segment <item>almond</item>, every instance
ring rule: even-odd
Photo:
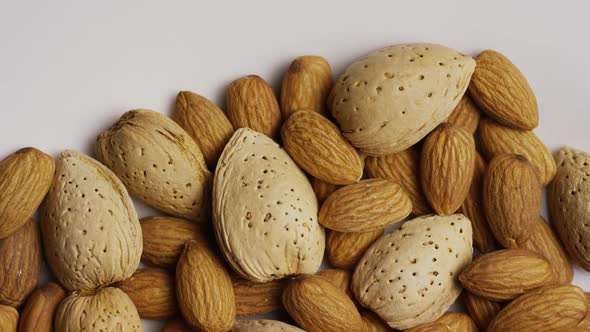
[[[149,268],[138,270],[129,278],[114,285],[125,292],[135,305],[141,318],[155,320],[163,320],[175,317],[178,312],[175,295],[174,276],[164,269]]]
[[[329,260],[333,266],[345,269],[353,269],[371,244],[385,232],[382,228],[367,232],[345,232],[331,231],[327,234],[326,247],[326,253]]]
[[[324,269],[326,270],[318,271],[317,275],[325,278],[331,282],[349,296],[349,297],[354,303],[355,299],[354,296],[350,288],[350,286],[352,275],[351,271],[347,270],[339,269]]]
[[[278,310],[282,308],[281,297],[282,292],[285,286],[285,280],[275,280],[263,283],[258,283],[245,279],[234,273],[230,274],[235,295],[236,305],[236,313],[238,317],[251,316],[255,315],[266,314]]]
[[[473,137],[463,128],[443,123],[426,138],[422,150],[420,171],[423,190],[430,204],[437,213],[443,215],[451,215],[460,208],[468,194],[474,173],[475,145]]]
[[[366,169],[368,177],[375,178],[391,179],[397,182],[406,192],[412,202],[412,214],[418,216],[431,213],[431,208],[429,207],[423,194],[419,175],[420,171],[420,156],[416,148],[412,147],[393,154],[380,157],[369,156],[366,160]]]
[[[323,332],[360,331],[362,323],[361,317],[355,305],[352,301],[342,290],[326,279],[319,276],[309,275],[296,278],[290,281],[282,295],[283,305],[291,317],[304,329],[309,332]]]
[[[301,56],[294,59],[284,77],[283,77],[281,93],[281,110],[284,119],[287,119],[290,115],[299,110],[309,110],[317,112],[321,114],[325,113],[326,105],[326,100],[332,86],[332,73],[331,68],[327,60],[320,56]]]
[[[186,324],[183,320],[179,319],[177,319],[168,323],[163,327],[162,332],[193,332],[194,330]]]
[[[518,249],[509,249],[497,251],[479,256],[461,272],[459,279],[464,287],[472,293],[490,300],[499,301],[511,300],[519,296],[532,290],[552,284],[554,280],[553,270],[550,264],[545,258],[540,255],[528,250]]]
[[[478,135],[480,146],[485,157],[489,160],[498,155],[503,154],[518,154],[523,156],[528,159],[539,177],[541,183],[544,187],[552,180],[556,172],[556,166],[555,161],[547,147],[534,132],[530,131],[508,128],[488,119],[482,119],[479,124]]]
[[[465,94],[455,108],[449,117],[447,121],[449,123],[456,126],[463,127],[467,131],[472,134],[474,134],[478,126],[480,118],[480,112],[478,108],[471,99],[468,94]]]
[[[318,204],[320,207],[323,203],[328,197],[330,195],[339,188],[341,187],[341,186],[328,183],[323,181],[316,178],[314,178],[312,182],[313,189],[316,196],[318,200]]]
[[[449,332],[451,331],[448,325],[443,323],[437,322],[434,322],[426,324],[418,326],[417,326],[413,328],[405,330],[407,332]]]
[[[433,331],[458,332],[477,332],[478,329],[473,320],[469,316],[464,313],[458,312],[447,312],[441,317],[435,321],[431,323],[415,327],[405,331],[410,332],[429,332]]]
[[[41,250],[41,242],[38,225],[34,220],[29,219],[29,222],[8,237],[0,240],[0,305],[7,305],[15,307],[19,307],[25,300],[37,285],[41,272],[42,255]]]
[[[53,159],[44,153],[34,148],[25,148],[17,151],[0,162],[0,239],[5,238],[12,234],[28,222],[30,218],[37,209],[50,188],[53,177],[55,166]]]
[[[471,293],[465,290],[463,298],[463,301],[468,312],[470,316],[474,321],[479,328],[483,331],[487,331],[488,326],[502,308],[501,304],[478,296]]]
[[[19,318],[18,312],[15,308],[10,306],[0,305],[0,326],[2,329],[2,331],[11,332],[17,332],[17,326]]]
[[[55,313],[59,304],[65,297],[65,292],[62,287],[55,283],[52,282],[36,289],[29,297],[24,307],[20,318],[18,332],[52,332],[54,329],[54,319]]]
[[[176,288],[178,304],[183,317],[190,325],[206,331],[226,331],[230,329],[236,316],[236,307],[234,293],[230,277],[222,262],[208,247],[193,240],[189,240],[186,244],[178,262],[176,270]]]
[[[392,180],[374,179],[368,179],[355,184],[342,187],[329,196],[320,209],[318,220],[324,227],[341,232],[367,232],[382,229],[388,225],[394,224],[406,218],[412,211],[411,201],[401,186]]]
[[[255,75],[249,75],[234,81],[228,87],[226,100],[227,106],[227,116],[235,129],[244,128],[249,128],[266,135],[276,140],[278,138],[282,120],[278,102],[272,87],[264,80],[260,77]]]
[[[392,329],[384,322],[374,313],[367,311],[361,312],[362,323],[361,332],[388,332]]]
[[[493,332],[500,331],[504,332],[519,331],[568,331],[573,328],[582,321],[587,312],[587,303],[583,292],[580,288],[570,285],[562,285],[544,288],[525,294],[510,303],[501,311],[497,315],[490,325],[488,331]]]
[[[357,152],[344,138],[337,127],[324,117],[316,112],[303,110],[293,113],[285,123],[282,130],[283,143],[286,150],[299,166],[316,178],[331,184],[350,184],[358,181],[364,172],[362,162]]]
[[[279,321],[271,320],[240,320],[236,321],[231,331],[234,332],[303,332],[305,331],[296,327]]]
[[[536,98],[527,80],[514,64],[506,57],[500,53],[492,50],[485,50],[476,57],[476,67],[469,86],[470,95],[485,113],[490,117],[510,127],[531,130],[538,126],[538,108]]]
[[[217,106],[206,98],[195,93],[187,91],[181,91],[178,95],[176,101],[176,107],[173,118],[194,140],[197,144],[201,151],[209,169],[214,171],[218,159],[223,149],[233,134],[234,128],[225,115]]]

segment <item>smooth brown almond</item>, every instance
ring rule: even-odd
[[[353,269],[372,243],[384,233],[384,229],[377,229],[369,232],[345,232],[331,231],[327,234],[326,243],[326,254],[330,262],[333,266],[345,269]]]
[[[181,319],[178,319],[171,321],[168,323],[163,327],[162,332],[193,332],[194,330],[190,327]]]
[[[36,289],[29,297],[22,311],[19,322],[18,331],[21,332],[50,332],[54,331],[54,319],[55,313],[59,304],[65,297],[65,290],[58,284],[52,282]]]
[[[215,170],[218,158],[226,144],[234,133],[234,128],[224,113],[216,105],[206,98],[195,93],[187,91],[182,91],[177,95],[176,104],[176,108],[172,118],[196,141],[210,170]]]
[[[570,285],[563,285],[559,286],[547,287],[523,295],[510,303],[501,311],[497,315],[490,325],[488,331],[493,332],[530,331],[568,331],[580,323],[586,315],[587,311],[587,303],[583,292],[579,287]]]
[[[451,124],[462,127],[470,133],[474,134],[477,129],[480,118],[480,112],[478,108],[467,93],[462,98],[449,117],[450,118],[446,121]]]
[[[314,192],[315,193],[318,200],[319,206],[321,206],[326,199],[335,191],[339,188],[341,187],[341,186],[328,183],[323,181],[316,178],[314,178],[312,183]]]
[[[37,209],[46,195],[52,183],[55,169],[55,162],[50,156],[34,148],[24,148],[15,152],[0,162],[0,239],[6,238],[15,232],[28,222],[30,218]]]
[[[0,305],[0,325],[1,331],[12,332],[16,332],[18,323],[19,317],[18,311],[14,308],[10,306]]]
[[[296,111],[305,109],[324,114],[326,109],[326,100],[332,85],[332,73],[331,68],[327,60],[320,56],[301,56],[294,59],[284,77],[282,82],[281,97],[281,109],[284,120]]]
[[[8,237],[0,240],[0,304],[18,307],[21,305],[36,286],[40,277],[42,259],[40,234],[38,224],[34,220],[30,219],[25,225]]]
[[[361,332],[388,332],[393,330],[383,321],[375,314],[369,311],[364,311],[361,313],[362,323]]]
[[[311,275],[307,275],[291,280],[282,295],[282,301],[285,308],[291,317],[304,329],[309,332],[337,332],[346,331],[357,332],[361,330],[362,323],[362,319],[355,305],[349,297],[339,288],[330,281],[321,276]]]
[[[186,244],[177,264],[176,273],[176,292],[178,305],[183,317],[189,325],[208,331],[226,331],[230,329],[236,316],[236,306],[233,288],[230,277],[223,263],[206,245],[190,239]]]
[[[422,148],[420,173],[423,192],[431,206],[440,215],[450,215],[454,213],[460,208],[468,194],[473,177],[475,158],[475,145],[473,137],[463,128],[447,124],[443,124],[428,135]]]
[[[463,301],[468,312],[470,316],[478,327],[483,331],[486,331],[488,327],[491,322],[502,308],[501,304],[478,296],[464,290]]]
[[[511,300],[532,290],[552,284],[554,281],[554,276],[552,267],[548,261],[542,256],[529,250],[519,249],[506,249],[478,256],[468,265],[464,269],[460,274],[459,279],[463,286],[472,293],[485,298],[496,301],[500,301]]]
[[[368,179],[355,184],[342,187],[331,194],[321,207],[318,218],[319,223],[329,229],[341,232],[367,232],[383,228],[388,225],[394,224],[406,218],[412,211],[411,201],[401,186],[392,180],[376,179]]]
[[[276,140],[278,138],[282,120],[281,114],[276,96],[271,86],[263,79],[256,75],[249,75],[234,81],[230,84],[227,91],[226,102],[227,106],[226,113],[229,120],[235,129],[244,128],[249,128],[266,135]]]
[[[352,276],[352,272],[348,270],[340,269],[327,269],[320,271],[316,274],[325,278],[331,282],[340,289],[354,302],[356,301],[351,289],[350,286]]]
[[[471,317],[464,313],[460,312],[447,312],[441,317],[436,321],[445,324],[449,327],[451,332],[477,332],[478,329],[475,323],[471,318]]]
[[[350,184],[358,181],[363,173],[363,165],[358,153],[344,138],[337,127],[327,119],[318,113],[306,110],[302,110],[291,115],[284,125],[282,131],[283,144],[287,152],[299,166],[316,178],[331,184]]]
[[[476,67],[469,85],[469,92],[471,96],[485,114],[504,124],[511,127],[530,130],[537,127],[539,118],[536,98],[527,80],[514,64],[506,57],[498,52],[491,50],[485,50],[476,57]]]
[[[451,331],[450,327],[446,324],[435,321],[435,322],[430,323],[421,325],[405,330],[407,332],[451,332]]]
[[[263,283],[258,283],[245,279],[234,273],[230,274],[235,295],[236,305],[236,313],[238,317],[241,317],[265,314],[278,310],[282,308],[281,295],[287,280],[275,280]]]
[[[420,155],[416,148],[412,147],[397,153],[379,157],[371,156],[367,157],[365,166],[368,177],[375,178],[392,179],[402,186],[412,201],[412,214],[418,216],[431,213],[432,209],[430,208],[422,191],[419,173],[420,173]]]
[[[151,268],[137,270],[131,277],[116,284],[115,286],[124,291],[135,305],[141,318],[155,320],[163,320],[173,318],[178,314],[178,310],[176,302],[174,276],[168,271],[161,269]]]

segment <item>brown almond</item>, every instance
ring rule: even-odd
[[[488,327],[491,322],[502,308],[501,304],[478,296],[471,293],[465,290],[463,298],[463,301],[468,312],[470,316],[476,324],[482,331],[486,331]]]
[[[59,304],[65,297],[65,290],[58,284],[52,282],[36,289],[29,297],[23,309],[20,319],[18,329],[19,332],[50,332],[54,331],[54,319],[55,313]]]
[[[339,188],[341,187],[341,186],[328,183],[323,181],[316,178],[314,178],[312,183],[314,192],[315,193],[318,200],[318,203],[320,207],[323,203],[328,197],[330,195]]]
[[[327,269],[320,271],[316,274],[325,278],[331,282],[345,293],[346,293],[349,298],[354,302],[355,298],[351,290],[350,285],[352,276],[352,272],[348,270],[338,269]]]
[[[384,233],[384,229],[377,229],[369,232],[345,232],[331,231],[327,234],[326,243],[326,254],[330,262],[333,266],[345,269],[353,269],[372,243]]]
[[[236,305],[236,313],[238,317],[242,317],[255,315],[266,314],[278,310],[282,308],[281,297],[282,292],[285,286],[286,280],[275,280],[263,283],[258,283],[245,279],[234,273],[230,274],[235,295]]]
[[[292,114],[283,126],[282,135],[284,147],[294,161],[302,168],[316,178],[331,184],[350,184],[358,181],[363,173],[363,164],[356,150],[344,138],[337,127],[327,119],[318,113],[311,111],[303,110]]]
[[[441,317],[436,321],[445,324],[449,327],[451,332],[477,332],[478,329],[475,323],[471,318],[471,317],[464,313],[460,312],[447,312]]]
[[[405,332],[451,332],[450,328],[447,324],[435,321],[435,322],[425,324],[421,325],[405,330]]]
[[[440,215],[450,215],[454,213],[460,208],[468,194],[474,171],[475,155],[475,145],[473,137],[463,128],[447,124],[442,124],[427,136],[422,149],[420,174],[422,186],[425,195],[432,208]]]
[[[10,306],[0,305],[0,327],[2,331],[11,332],[16,332],[18,323],[19,317],[18,311],[14,308]]]
[[[225,115],[216,105],[206,98],[190,91],[182,91],[177,95],[176,104],[176,108],[172,118],[195,140],[201,151],[209,169],[213,171],[216,167],[217,161],[224,147],[234,133],[234,128]]]
[[[412,211],[411,201],[401,186],[392,180],[376,179],[368,179],[355,184],[342,187],[331,194],[321,207],[318,218],[319,223],[329,229],[342,232],[367,232],[383,228],[388,225],[394,224],[406,218]]]
[[[278,138],[282,120],[278,102],[275,94],[271,86],[263,79],[256,75],[249,75],[234,81],[229,85],[226,100],[227,106],[226,113],[229,120],[235,129],[244,128],[249,128],[266,135],[276,140]]]
[[[171,321],[168,323],[163,327],[162,332],[193,332],[194,330],[190,327],[181,319],[178,319]]]
[[[420,155],[416,148],[412,147],[393,154],[379,157],[371,156],[367,157],[365,165],[368,177],[375,178],[392,179],[402,186],[411,199],[413,208],[411,214],[418,216],[428,214],[432,211],[427,202],[422,190],[419,174],[420,172]]]
[[[362,323],[361,332],[388,332],[393,330],[374,313],[369,311],[364,311],[361,313]]]
[[[299,110],[311,110],[324,115],[326,108],[326,100],[332,85],[332,73],[331,68],[327,60],[320,56],[301,56],[294,59],[284,77],[282,82],[281,97],[281,110],[284,119],[287,119],[290,115]]]
[[[451,124],[462,127],[470,133],[474,134],[477,129],[480,118],[480,112],[478,108],[469,96],[468,94],[465,94],[455,108],[449,117],[450,118],[446,121]]]

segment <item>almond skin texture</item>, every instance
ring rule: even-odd
[[[479,124],[478,135],[480,146],[484,156],[489,160],[498,155],[503,154],[518,154],[523,156],[528,159],[539,177],[541,183],[544,187],[552,180],[556,172],[556,165],[555,161],[547,147],[534,132],[530,131],[509,128],[489,119],[482,119]]]
[[[214,170],[218,159],[224,147],[234,133],[234,128],[225,115],[217,106],[206,98],[195,93],[187,91],[181,91],[178,95],[176,101],[176,107],[173,118],[194,140],[198,145],[207,165],[210,170]]]
[[[551,214],[551,220],[568,252],[584,269],[590,271],[590,230],[587,226],[590,222],[590,186],[587,182],[590,178],[590,154],[570,148],[563,148],[556,155],[557,167],[557,174],[549,189],[549,206]]]
[[[344,138],[340,133],[339,129],[327,119],[314,111],[301,110],[291,115],[284,125],[282,131],[283,144],[286,150],[299,166],[316,178],[331,184],[350,184],[358,181],[363,173],[363,164],[357,152]]]
[[[526,238],[530,231],[530,224],[537,222],[541,204],[541,187],[538,179],[529,161],[520,155],[498,155],[490,161],[484,179],[483,195],[484,199],[484,207],[490,228],[500,244],[506,248],[518,248],[517,240]]]
[[[272,87],[264,80],[260,77],[255,75],[249,75],[234,81],[228,87],[226,99],[227,107],[226,111],[227,116],[235,129],[244,128],[249,128],[253,130],[264,134],[276,140],[278,138],[282,120],[278,102]]]
[[[332,73],[331,68],[327,60],[320,56],[301,56],[294,59],[284,77],[282,82],[281,97],[281,109],[284,120],[292,114],[299,110],[311,110],[324,115],[326,108],[326,100],[332,86]]]
[[[247,280],[234,273],[230,274],[235,295],[236,303],[236,313],[238,317],[241,317],[265,314],[278,310],[282,308],[281,295],[286,283],[286,280],[275,280],[263,283],[258,283]]]
[[[582,290],[576,286],[568,285],[562,285],[544,288],[525,294],[508,304],[496,317],[490,325],[488,331],[492,332],[531,331],[568,331],[582,321],[587,312],[587,304]]]
[[[212,175],[207,169],[202,153],[193,139],[175,122],[159,113],[148,110],[134,110],[124,113],[119,120],[97,138],[96,151],[98,159],[114,172],[121,180],[130,192],[152,207],[168,214],[196,221],[206,220],[210,210],[210,190]]]
[[[392,180],[374,179],[369,179],[339,189],[329,196],[320,209],[318,220],[325,228],[341,232],[367,232],[382,229],[386,226],[396,223],[406,218],[412,211],[411,201],[401,186]]]
[[[465,94],[461,100],[455,108],[449,117],[447,121],[449,123],[456,126],[463,127],[467,131],[473,135],[477,129],[479,121],[481,116],[478,108],[469,96],[470,95]]]
[[[366,160],[365,166],[368,177],[373,178],[391,179],[395,181],[403,187],[412,202],[412,214],[418,216],[428,214],[432,211],[425,199],[422,189],[420,179],[420,155],[416,148],[412,147],[396,153],[379,157],[369,156]]]
[[[415,327],[405,331],[412,332],[431,332],[435,331],[456,332],[477,332],[478,329],[473,320],[467,315],[463,313],[459,312],[448,312],[434,322],[427,324]]]
[[[37,209],[50,188],[55,168],[54,160],[49,156],[42,152],[34,148],[24,148],[17,151],[0,162],[0,239],[5,238],[14,233],[26,223]]]
[[[129,278],[114,285],[125,292],[135,305],[141,318],[155,320],[163,320],[175,317],[178,313],[175,294],[175,283],[174,276],[167,270],[153,268],[141,269],[137,271]]]
[[[426,138],[422,149],[421,164],[421,177],[423,190],[430,204],[437,213],[443,215],[449,215],[454,213],[460,208],[468,194],[473,177],[475,158],[475,145],[473,137],[465,129],[447,124],[442,124]]]
[[[204,243],[208,242],[204,230],[205,226],[183,219],[168,217],[159,217],[158,216],[142,218],[140,222],[143,235],[143,244],[142,261],[154,266],[167,268],[175,266],[187,240],[194,240]]]
[[[350,286],[352,275],[351,271],[347,270],[339,269],[324,269],[326,270],[318,271],[317,275],[325,278],[331,282],[336,286],[342,290],[354,303],[355,299],[354,296],[350,288]]]
[[[502,310],[502,306],[500,303],[488,300],[473,294],[465,290],[463,298],[463,301],[468,312],[470,316],[479,328],[483,331],[487,331],[488,326],[498,313]]]
[[[326,249],[326,253],[329,260],[333,266],[345,269],[353,269],[371,244],[385,232],[382,228],[367,232],[343,232],[331,231],[327,234]]]
[[[538,124],[538,108],[536,98],[527,80],[514,64],[507,58],[498,52],[491,50],[485,50],[475,58],[477,64],[469,86],[469,93],[485,114],[507,126],[528,130],[534,129]]]
[[[162,332],[193,332],[193,329],[186,324],[185,322],[180,319],[178,319],[168,323],[163,327]]]
[[[52,332],[54,329],[54,319],[55,313],[59,304],[65,297],[65,292],[62,287],[55,283],[49,283],[36,289],[28,299],[24,307],[20,318],[18,330],[20,332]]]
[[[231,328],[236,315],[235,297],[230,277],[221,260],[206,246],[192,240],[186,243],[184,250],[178,262],[176,272],[176,287],[178,304],[183,317],[189,324],[206,332],[227,331]]]
[[[434,322],[422,325],[410,329],[404,330],[407,332],[449,332],[451,331],[447,324],[442,323],[438,322]]]
[[[362,323],[361,317],[355,305],[349,297],[339,288],[323,277],[311,275],[307,275],[291,280],[283,293],[282,297],[283,305],[291,317],[304,329],[309,332],[328,332],[353,331],[360,332]]]
[[[19,317],[18,311],[14,308],[10,306],[0,305],[0,326],[3,332],[16,332],[18,323]]]
[[[124,292],[116,288],[106,287],[93,294],[87,294],[89,295],[74,293],[61,302],[57,310],[55,318],[55,331],[64,332],[93,331],[110,331],[115,328],[121,331],[139,332],[143,330],[139,316],[133,303]]]
[[[27,223],[14,233],[8,237],[0,240],[0,305],[7,305],[15,307],[19,307],[33,290],[37,285],[41,272],[42,255],[41,250],[41,242],[38,224],[30,218],[28,223]]]
[[[511,300],[532,290],[552,284],[554,281],[553,269],[548,261],[540,255],[528,250],[518,249],[508,249],[493,252],[479,256],[463,270],[459,278],[463,286],[472,293],[490,300],[499,301]]]
[[[306,332],[299,328],[279,321],[271,320],[239,320],[235,322],[235,323],[231,331],[234,332]]]
[[[318,200],[318,205],[321,206],[326,199],[335,191],[339,188],[341,187],[341,186],[328,183],[323,181],[316,178],[314,178],[312,184],[314,192],[315,193]]]
[[[365,311],[361,313],[362,319],[362,323],[361,332],[389,332],[393,330],[375,314],[369,311]]]

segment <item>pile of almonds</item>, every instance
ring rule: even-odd
[[[588,296],[572,283],[573,271],[569,256],[590,272],[590,154],[570,148],[561,149],[554,157],[533,131],[539,123],[536,97],[522,74],[502,53],[486,50],[474,58],[436,44],[404,44],[381,48],[349,66],[334,83],[329,63],[318,55],[295,58],[284,77],[279,101],[270,85],[258,76],[246,76],[229,84],[225,112],[201,95],[185,91],[178,94],[172,119],[151,110],[130,110],[97,138],[95,158],[73,151],[63,151],[57,160],[34,148],[24,148],[0,161],[0,331],[142,331],[141,319],[169,320],[163,331],[307,331],[311,332],[370,331],[590,331]],[[164,214],[139,220],[131,195]],[[548,186],[551,227],[540,215],[543,188]],[[38,285],[43,258],[55,276],[54,282]],[[275,312],[286,321],[242,318]],[[468,313],[447,311],[459,297]],[[44,200],[39,224],[31,218]],[[325,256],[332,268],[319,270]],[[150,267],[137,269],[141,261]]]

